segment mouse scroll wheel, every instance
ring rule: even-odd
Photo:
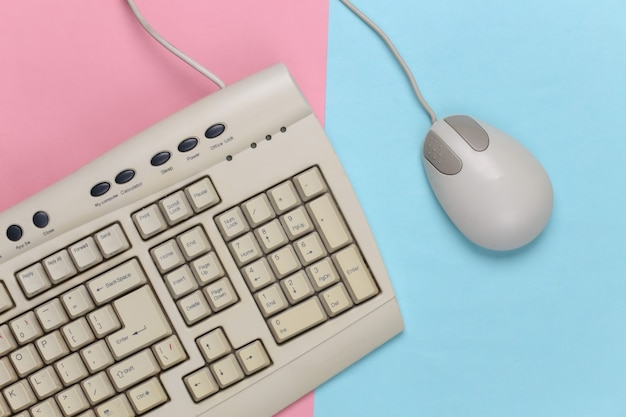
[[[462,167],[462,163],[460,159],[440,137],[434,132],[430,130],[427,135],[423,147],[423,154],[426,160],[432,164],[437,170],[446,175],[454,175],[460,172]]]
[[[444,118],[445,122],[453,128],[467,143],[473,150],[480,152],[486,150],[489,145],[489,137],[486,131],[475,120],[468,116],[460,115],[455,115]]]

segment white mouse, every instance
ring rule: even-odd
[[[517,141],[500,130],[467,116],[451,116],[435,121],[426,136],[423,147],[423,160],[425,171],[432,189],[442,207],[456,227],[471,241],[484,248],[500,251],[516,249],[525,245],[535,239],[547,225],[553,207],[553,192],[551,182],[545,170],[530,152]]]

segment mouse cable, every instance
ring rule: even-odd
[[[421,105],[428,114],[433,124],[437,121],[437,116],[433,110],[424,98],[410,69],[390,39],[384,31],[348,0],[339,0],[356,15],[375,32],[382,39],[402,68],[409,80],[416,96]]]
[[[136,18],[146,31],[158,42],[169,51],[196,70],[208,78],[220,88],[224,88],[226,85],[222,80],[202,66],[197,62],[185,54],[169,42],[153,29],[141,14],[134,1],[135,0],[126,0]]]

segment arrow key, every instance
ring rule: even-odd
[[[188,390],[193,397],[194,401],[198,402],[214,394],[219,391],[219,387],[209,369],[205,367],[185,377],[184,380]]]
[[[261,341],[258,340],[242,348],[237,351],[237,356],[241,365],[246,375],[251,375],[269,366],[271,362]]]

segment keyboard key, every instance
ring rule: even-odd
[[[103,257],[95,241],[92,237],[88,237],[70,247],[69,252],[79,271],[83,271],[102,262]]]
[[[0,417],[11,417],[12,415],[11,411],[8,405],[4,399],[0,394]],[[29,417],[31,416],[26,416]]]
[[[126,359],[115,364],[107,370],[108,374],[117,390],[121,391],[159,373],[160,369],[155,357],[151,350],[146,349]]]
[[[150,252],[153,260],[161,273],[165,273],[184,264],[185,260],[175,240],[171,239],[154,248]]]
[[[60,327],[69,321],[68,317],[59,299],[54,299],[35,309],[35,312],[44,330],[48,332]]]
[[[299,259],[303,265],[308,265],[324,257],[327,253],[323,244],[318,234],[316,233],[312,233],[294,243],[294,247],[296,248]]]
[[[0,356],[3,356],[17,347],[17,344],[13,335],[8,325],[2,324],[0,327]]]
[[[209,208],[220,202],[219,196],[209,178],[203,178],[203,179],[186,188],[185,192],[195,212],[200,212]]]
[[[196,291],[176,302],[177,303],[179,310],[182,314],[185,321],[189,326],[209,316],[212,312],[206,299],[201,291]]]
[[[252,233],[248,233],[229,243],[229,247],[237,264],[242,266],[261,257],[263,253],[257,241]]]
[[[277,277],[282,278],[298,270],[301,266],[297,256],[292,246],[289,245],[277,250],[268,257],[272,269]]]
[[[230,240],[235,237],[243,234],[249,231],[250,227],[244,217],[243,213],[239,207],[235,207],[216,217],[216,223],[222,234],[226,240]]]
[[[133,407],[138,414],[142,414],[168,401],[168,397],[160,381],[156,378],[152,378],[147,381],[136,386],[129,391],[128,395],[131,400]]]
[[[31,415],[35,417],[64,417],[58,406],[53,398],[49,398],[42,402],[41,402],[30,409]]]
[[[185,257],[188,261],[193,259],[208,252],[211,248],[208,238],[206,234],[201,226],[198,226],[178,236],[177,241]]]
[[[95,338],[87,321],[84,317],[82,317],[62,327],[61,331],[69,347],[73,352],[87,345],[95,340]]]
[[[295,186],[303,200],[307,201],[308,200],[324,193],[327,191],[327,186],[318,167],[313,167],[294,178]]]
[[[218,312],[234,304],[239,301],[238,296],[228,278],[223,278],[215,282],[204,288],[204,292],[213,312]]]
[[[256,293],[254,297],[264,317],[269,317],[287,308],[289,304],[279,284],[274,284]]]
[[[105,306],[88,314],[87,318],[94,332],[98,338],[102,338],[112,332],[119,329],[121,325],[111,305],[105,305]]]
[[[18,377],[8,357],[2,357],[0,360],[0,389],[14,382],[16,382]]]
[[[195,401],[198,402],[209,397],[219,391],[219,387],[209,368],[203,368],[184,378],[185,385]]]
[[[282,343],[327,320],[327,316],[317,297],[313,297],[308,300],[301,303],[275,316],[268,321],[271,332],[278,343]]]
[[[22,345],[30,342],[41,336],[43,332],[35,316],[34,312],[30,311],[10,322],[10,326],[17,342]]]
[[[95,239],[103,255],[107,259],[125,251],[131,247],[120,225],[116,223],[106,228],[95,234]]]
[[[331,318],[351,308],[353,304],[347,291],[342,283],[341,283],[323,292],[320,296],[323,305],[327,313]]]
[[[97,417],[133,417],[136,415],[129,402],[127,398],[123,393],[109,400],[102,404],[98,405],[95,409]]]
[[[232,352],[232,348],[224,332],[221,328],[217,328],[209,333],[198,338],[196,342],[200,350],[207,362],[212,362]]]
[[[102,370],[114,363],[114,359],[111,354],[109,349],[104,340],[101,340],[81,350],[80,353],[86,365],[91,373],[94,373]]]
[[[108,377],[105,372],[101,372],[84,380],[81,383],[83,390],[91,403],[96,404],[112,397],[116,392]]]
[[[13,302],[9,293],[4,283],[5,282],[0,281],[0,313],[1,313],[10,309],[14,306]]]
[[[17,279],[26,297],[30,298],[48,289],[52,285],[42,265],[37,263],[17,273]]]
[[[268,253],[288,243],[288,240],[279,220],[276,219],[256,229],[254,233],[257,240],[261,245],[265,253]]]
[[[89,403],[84,393],[79,385],[75,385],[58,394],[56,397],[57,401],[66,416],[74,416],[83,411],[87,410],[89,407]]]
[[[210,365],[210,367],[217,382],[222,389],[232,385],[237,382],[243,379],[245,375],[236,359],[235,355],[231,354],[215,363]]]
[[[132,215],[133,221],[143,239],[147,239],[167,229],[167,224],[157,205],[154,204]]]
[[[66,310],[71,318],[76,318],[85,314],[92,310],[95,306],[85,286],[82,285],[69,291],[61,296],[61,300]],[[108,291],[103,291],[104,296],[108,294]]]
[[[254,292],[270,284],[275,281],[275,277],[265,257],[258,260],[242,269],[242,272],[250,290]]]
[[[337,253],[332,257],[336,264],[339,271],[354,302],[358,304],[376,295],[379,291],[377,286],[362,258],[357,248],[353,245]]]
[[[331,285],[339,281],[339,275],[330,258],[326,258],[306,268],[306,271],[314,286],[318,291]]]
[[[188,265],[185,265],[164,276],[164,280],[167,285],[171,295],[175,300],[194,291],[199,287]]]
[[[179,191],[163,199],[159,203],[160,207],[165,216],[165,218],[169,225],[175,225],[192,216],[194,213],[185,195],[184,191]]]
[[[271,362],[261,341],[258,340],[240,349],[236,353],[246,375],[251,375],[269,366]]]
[[[191,268],[199,284],[203,286],[224,276],[224,270],[217,256],[214,252],[205,255],[191,263]]]
[[[300,270],[294,274],[282,280],[280,284],[290,303],[295,304],[304,299],[314,294],[314,291],[304,271]]]
[[[29,376],[29,380],[38,398],[46,398],[58,392],[63,388],[63,384],[61,382],[52,366],[49,366]]]
[[[110,301],[127,292],[139,287],[147,282],[147,278],[144,273],[136,258],[131,260],[89,281],[87,284],[89,291],[98,305],[101,305]]]
[[[23,410],[35,404],[37,400],[35,395],[30,386],[27,380],[22,380],[4,389],[3,392],[7,402],[13,411],[18,412]]]
[[[43,264],[52,283],[57,284],[73,276],[78,272],[72,261],[69,254],[66,250],[63,250],[43,260]]]
[[[352,238],[346,225],[334,202],[328,194],[326,194],[307,204],[307,206],[315,224],[328,250],[332,252],[352,242]]]
[[[55,331],[37,339],[35,344],[43,359],[46,364],[52,363],[70,353],[70,351],[66,344],[64,339],[59,331]]]
[[[162,369],[167,369],[187,359],[187,355],[180,341],[176,335],[173,335],[153,346],[153,350],[157,359]]]
[[[281,214],[297,206],[300,202],[296,189],[291,181],[287,181],[269,190],[268,195],[271,203],[276,213]]]
[[[29,344],[21,348],[12,352],[9,356],[15,370],[20,377],[24,377],[35,371],[43,366],[43,362],[40,357],[38,352],[33,344]]]
[[[78,382],[87,376],[88,376],[88,372],[79,354],[78,353],[74,353],[54,363],[54,366],[58,374],[65,386],[68,386]]]
[[[314,230],[312,222],[304,207],[299,207],[287,213],[280,218],[284,228],[291,240],[293,240]]]
[[[115,357],[119,359],[138,351],[171,334],[171,328],[155,296],[149,287],[145,286],[113,302],[120,320],[123,324],[123,328],[107,337],[107,341]]]
[[[261,194],[242,204],[242,207],[246,217],[252,227],[256,227],[272,219],[275,215],[268,198],[265,194]]]

